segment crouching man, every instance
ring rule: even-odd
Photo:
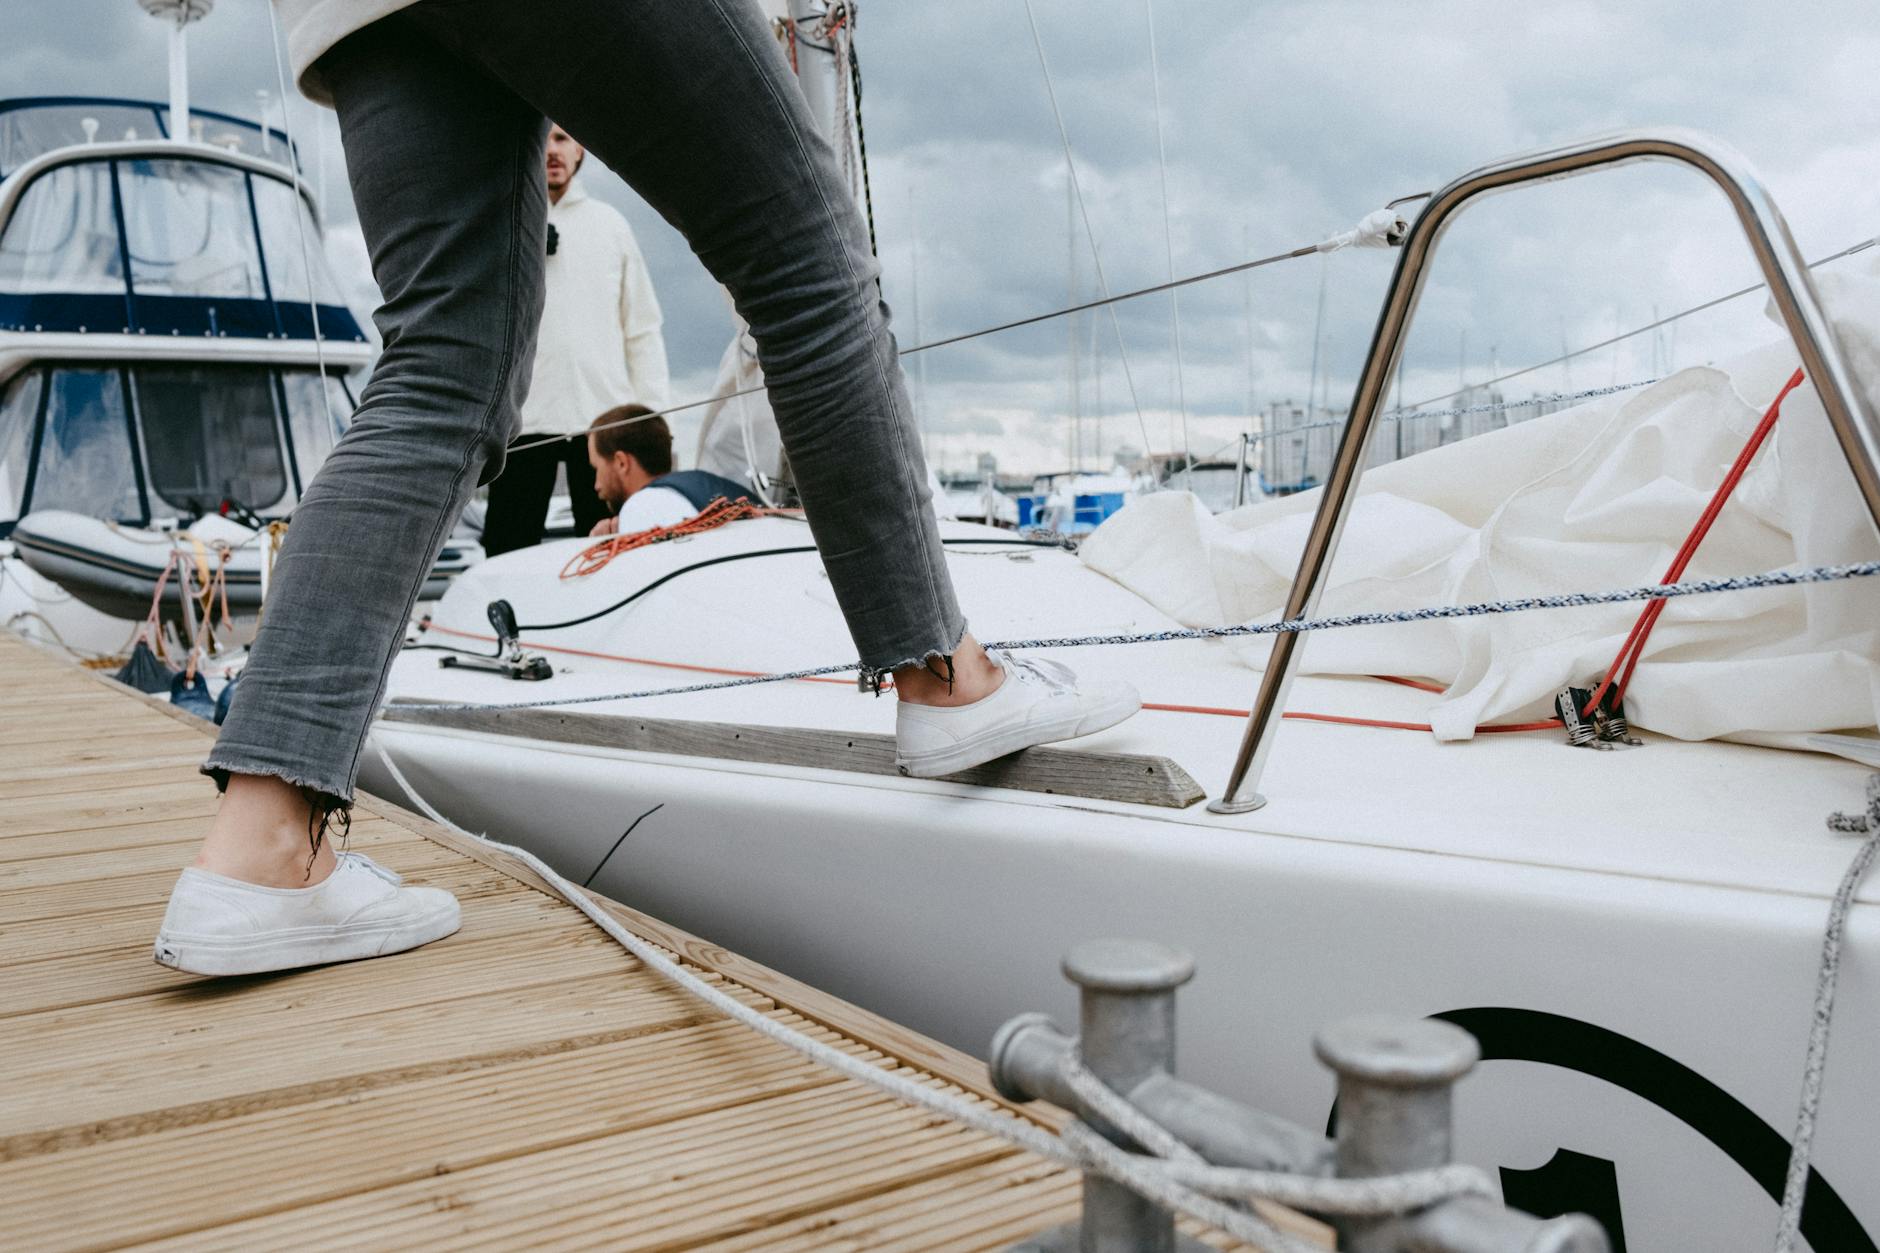
[[[672,434],[666,420],[643,405],[628,404],[606,411],[592,422],[587,439],[589,461],[594,470],[595,492],[610,513],[592,528],[591,535],[624,534],[673,525],[694,516],[714,499],[757,499],[749,486],[703,470],[673,470]]]

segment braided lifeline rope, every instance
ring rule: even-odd
[[[1220,639],[1428,621],[1664,599],[1765,588],[1819,584],[1880,575],[1880,560],[1839,565],[1768,571],[1760,574],[1635,587],[1596,593],[1572,593],[1403,611],[1358,613],[1315,619],[1294,619],[1271,623],[987,642],[981,646],[988,650],[1011,651]],[[560,707],[735,688],[866,670],[859,662],[845,663],[683,686],[531,701],[443,703],[387,702],[386,708],[443,712]]]
[[[754,504],[748,498],[740,497],[734,501],[722,496],[713,499],[700,513],[670,526],[657,526],[630,534],[609,536],[572,557],[563,567],[559,578],[565,580],[587,576],[597,572],[618,556],[643,547],[709,531],[733,522],[767,516],[781,512]]]
[[[1314,1248],[1280,1231],[1260,1216],[1209,1195],[1181,1180],[1189,1177],[1240,1201],[1267,1199],[1331,1213],[1385,1216],[1409,1212],[1440,1200],[1479,1192],[1477,1176],[1452,1170],[1341,1180],[1209,1167],[1196,1160],[1164,1161],[1131,1153],[1073,1124],[1061,1137],[988,1103],[937,1088],[819,1041],[747,1005],[688,970],[664,950],[626,928],[587,893],[528,850],[471,833],[446,818],[413,788],[382,745],[372,745],[389,775],[421,812],[445,829],[516,858],[653,972],[731,1019],[817,1063],[911,1105],[921,1107],[1062,1165],[1100,1174],[1134,1190],[1159,1205],[1217,1227],[1263,1253],[1309,1253]],[[1091,1076],[1106,1102],[1128,1103]]]
[[[1775,1253],[1790,1253],[1799,1232],[1810,1172],[1809,1164],[1818,1114],[1838,980],[1843,934],[1854,895],[1880,851],[1880,773],[1868,777],[1866,811],[1858,814],[1834,813],[1826,820],[1830,832],[1866,835],[1831,902],[1822,946],[1804,1070],[1804,1080],[1781,1206]]]

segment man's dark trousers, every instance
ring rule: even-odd
[[[536,545],[542,541],[548,507],[555,486],[557,468],[565,465],[577,536],[586,536],[608,512],[595,493],[595,476],[587,455],[587,439],[583,433],[546,443],[543,436],[523,437],[510,447],[502,473],[491,483],[482,542],[488,556]]]

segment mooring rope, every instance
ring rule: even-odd
[[[1265,1200],[1328,1213],[1383,1216],[1406,1213],[1452,1197],[1480,1193],[1479,1173],[1466,1167],[1360,1179],[1336,1179],[1209,1167],[1184,1146],[1182,1161],[1165,1161],[1132,1153],[1073,1123],[1062,1137],[986,1102],[942,1090],[820,1041],[743,1003],[690,971],[660,947],[631,931],[583,890],[529,850],[469,832],[437,811],[410,783],[381,743],[372,745],[390,777],[421,812],[444,829],[519,860],[643,964],[681,990],[768,1039],[904,1103],[917,1106],[1063,1166],[1104,1175],[1169,1210],[1182,1213],[1224,1231],[1262,1253],[1316,1253],[1317,1247],[1290,1236],[1257,1214],[1205,1193],[1208,1188],[1243,1202]],[[1103,1088],[1106,1110],[1127,1102],[1078,1065],[1070,1074]],[[1157,1125],[1161,1137],[1174,1138]]]
[[[1399,611],[1364,612],[1318,618],[1298,618],[1268,623],[984,642],[987,651],[1015,651],[1236,638],[1475,617],[1676,598],[1717,593],[1833,582],[1880,575],[1880,560],[1651,585],[1591,593],[1571,593]],[[511,702],[388,702],[385,708],[446,712],[563,707],[728,689],[869,670],[857,661],[690,685],[612,693]]]
[[[380,743],[373,747],[389,775],[419,810],[443,828],[514,857],[541,876],[556,892],[656,973],[725,1015],[816,1062],[909,1104],[917,1105],[1062,1165],[1102,1174],[1166,1208],[1216,1226],[1263,1253],[1308,1253],[1310,1247],[1253,1213],[1220,1199],[1261,1200],[1323,1215],[1358,1216],[1405,1214],[1460,1196],[1497,1196],[1485,1173],[1465,1164],[1370,1178],[1350,1179],[1214,1166],[1093,1074],[1073,1055],[1061,1071],[1072,1092],[1095,1114],[1156,1156],[1148,1158],[1117,1147],[1081,1123],[1071,1123],[1059,1137],[992,1106],[932,1088],[832,1047],[761,1013],[707,983],[608,914],[588,895],[530,851],[473,834],[441,814],[413,786]],[[1845,925],[1856,892],[1880,853],[1880,773],[1868,779],[1866,811],[1859,814],[1832,813],[1826,822],[1831,831],[1866,835],[1834,894],[1825,924],[1800,1102],[1774,1247],[1775,1253],[1791,1253],[1800,1232],[1834,1011]]]

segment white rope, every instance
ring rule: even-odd
[[[1264,1199],[1332,1213],[1394,1215],[1478,1190],[1475,1178],[1458,1173],[1428,1172],[1354,1180],[1336,1180],[1206,1167],[1192,1151],[1077,1064],[1068,1074],[1081,1090],[1099,1089],[1106,1119],[1127,1108],[1132,1138],[1158,1143],[1179,1159],[1168,1163],[1127,1152],[1074,1122],[1061,1137],[989,1104],[936,1089],[819,1041],[754,1009],[692,973],[657,946],[630,931],[582,890],[530,851],[473,834],[448,819],[415,790],[381,743],[372,746],[394,782],[423,814],[447,830],[518,859],[650,969],[685,992],[759,1034],[845,1076],[1059,1164],[1104,1175],[1158,1204],[1219,1228],[1262,1253],[1311,1253],[1312,1248],[1253,1213],[1238,1209],[1183,1182],[1175,1172],[1203,1181],[1206,1186],[1245,1200]],[[1278,1191],[1294,1199],[1277,1201]]]
[[[1162,1160],[1163,1174],[1204,1194],[1221,1198],[1260,1199],[1317,1213],[1360,1216],[1410,1212],[1462,1195],[1500,1196],[1484,1171],[1461,1164],[1388,1176],[1346,1179],[1208,1165],[1201,1156],[1105,1083],[1074,1057],[1067,1057],[1059,1072],[1069,1088],[1089,1110]]]
[[[1856,891],[1870,869],[1880,848],[1880,773],[1869,777],[1867,788],[1868,806],[1864,815],[1833,814],[1827,821],[1830,831],[1866,835],[1832,900],[1822,946],[1805,1063],[1803,1087],[1782,1200],[1774,1253],[1790,1253],[1800,1229],[1833,1016],[1845,922]]]

